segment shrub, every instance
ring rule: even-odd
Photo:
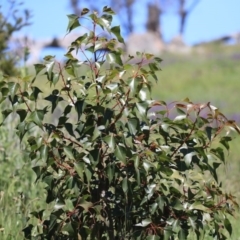
[[[29,153],[29,157],[38,181],[45,183],[47,208],[32,212],[29,219],[29,224],[23,229],[26,239],[185,239],[195,237],[202,240],[207,235],[217,239],[227,239],[232,231],[228,215],[233,215],[237,204],[232,195],[223,193],[218,179],[217,168],[226,161],[225,154],[229,149],[232,131],[239,133],[239,128],[234,122],[229,120],[216,108],[209,103],[203,104],[194,104],[188,99],[170,104],[151,99],[151,88],[158,79],[157,73],[160,69],[161,58],[145,53],[139,53],[135,56],[125,56],[118,44],[124,42],[118,26],[111,27],[113,11],[105,6],[101,17],[95,12],[89,14],[89,9],[83,9],[81,16],[69,15],[68,33],[82,24],[82,20],[86,18],[92,22],[92,29],[74,40],[65,56],[67,59],[64,65],[56,61],[53,56],[46,56],[43,63],[34,65],[36,74],[32,81],[27,82],[20,79],[15,80],[11,78],[1,80],[1,100],[6,106],[2,112],[4,119],[14,112],[19,115],[19,121],[16,126],[17,134],[21,141],[27,141],[25,148]],[[53,89],[50,94],[41,88],[40,75],[44,76]],[[83,55],[84,60],[78,60],[74,53]]]

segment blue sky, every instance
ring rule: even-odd
[[[187,44],[192,44],[203,41],[214,39],[222,36],[222,35],[240,32],[240,0],[201,0],[197,6],[189,16],[186,27],[184,38]],[[67,19],[66,15],[72,13],[67,0],[24,0],[24,6],[32,11],[33,16],[32,20],[33,24],[21,31],[20,36],[25,34],[36,39],[42,39],[52,37],[62,36],[66,33]],[[179,25],[177,16],[174,12],[165,15],[162,19],[162,29],[165,41],[168,41],[177,34]],[[144,32],[144,25],[146,17],[145,11],[143,7],[138,7],[135,11],[139,11],[134,20],[137,26],[136,29],[137,32]],[[144,5],[145,0],[137,0],[139,6],[141,1]],[[0,0],[1,3],[7,0]]]

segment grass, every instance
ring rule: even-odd
[[[210,102],[215,106],[220,108],[223,112],[231,117],[234,117],[240,121],[240,111],[238,103],[239,99],[239,93],[240,65],[238,59],[234,58],[234,52],[238,50],[240,54],[240,49],[235,49],[233,46],[223,47],[219,46],[217,51],[215,46],[214,50],[218,52],[214,54],[209,54],[205,55],[195,54],[188,56],[176,56],[167,54],[162,56],[163,60],[162,71],[158,74],[159,80],[158,84],[153,89],[153,94],[154,98],[166,101],[181,100],[187,97],[194,102]],[[222,56],[225,50],[225,57]],[[232,50],[232,55],[230,51],[230,50]]]
[[[240,46],[227,46],[210,45],[200,49],[197,47],[192,55],[184,56],[165,54],[161,56],[164,60],[162,66],[162,71],[158,74],[159,80],[158,84],[153,86],[153,97],[168,102],[183,99],[187,97],[194,102],[210,102],[221,110],[227,117],[232,118],[240,122],[239,96],[240,78],[240,66],[237,52],[240,56]],[[1,128],[0,135],[0,205],[0,240],[24,239],[21,231],[25,226],[29,213],[35,210],[40,210],[44,205],[44,193],[43,186],[34,184],[35,176],[31,169],[31,164],[25,156],[21,149],[20,145],[15,139],[14,133],[11,130],[13,126],[9,125]],[[223,183],[223,188],[228,192],[232,192],[240,200],[240,192],[239,177],[240,165],[238,149],[240,142],[240,138],[236,138],[231,144],[232,148],[231,152],[227,156],[227,164],[219,170],[220,179]],[[236,212],[236,217],[231,218],[233,226],[233,233],[232,240],[240,239],[240,230],[239,226],[240,218],[240,214]]]

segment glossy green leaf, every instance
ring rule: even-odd
[[[222,161],[225,162],[225,155],[223,149],[219,147],[215,148],[216,149],[212,148],[211,150],[211,154],[212,153],[216,156]]]
[[[179,240],[186,240],[188,235],[187,230],[182,228],[183,229],[180,229],[179,233],[178,231],[178,236]]]
[[[13,99],[15,95],[20,87],[19,83],[11,82],[9,82],[8,85],[9,92],[12,99]]]
[[[20,118],[20,122],[23,122],[25,119],[28,113],[28,111],[24,109],[17,109],[16,112],[19,116]]]
[[[224,221],[224,226],[230,235],[232,235],[232,226],[230,221],[229,221],[226,217]]]
[[[45,61],[50,62],[51,65],[54,62],[55,55],[48,55],[43,58]],[[45,65],[46,68],[49,67],[49,65],[47,66],[47,64]],[[51,62],[50,61],[51,61]]]
[[[59,121],[57,125],[58,128],[62,128],[68,120],[68,117],[62,116],[60,117],[59,117],[58,121],[59,119]]]
[[[156,72],[156,71],[160,70],[160,69],[157,64],[152,62],[153,63],[149,63],[149,68],[150,68],[152,72]]]
[[[190,152],[192,153],[189,153],[184,156],[184,160],[186,164],[187,168],[188,167],[191,165],[193,156],[197,155],[196,154],[195,152]]]
[[[168,226],[164,228],[164,240],[169,240],[170,238],[170,237],[174,235],[174,231],[173,233],[172,228],[171,226]]]
[[[5,87],[1,88],[1,94],[2,94],[1,98],[0,103],[5,100],[5,99],[8,95],[9,91],[9,89]]]
[[[155,170],[156,166],[154,164],[146,160],[143,162],[143,168],[144,168],[146,172],[148,172],[150,168],[154,168]]]
[[[120,30],[120,26],[116,26],[111,28],[111,32],[115,35],[120,43],[124,43],[124,40],[121,35]]]
[[[104,6],[103,8],[103,12],[106,13],[110,14],[114,14],[116,13],[112,10],[113,9],[107,6]]]
[[[124,193],[127,193],[128,189],[128,180],[125,176],[125,178],[123,178],[122,183],[122,188]]]
[[[196,221],[197,217],[189,217],[188,220],[190,225],[194,230],[196,227]]]
[[[65,69],[68,74],[74,77],[76,77],[74,69],[75,68],[71,65],[67,65]],[[68,57],[68,56],[69,55],[65,56]]]
[[[93,203],[91,202],[85,201],[82,197],[81,200],[79,202],[79,206],[81,206],[85,211],[89,211],[89,207],[90,209],[93,205]]]
[[[191,210],[195,209],[200,210],[205,212],[209,212],[209,209],[203,205],[199,202],[195,202],[189,206],[189,210]]]
[[[63,226],[62,231],[68,232],[68,234],[70,237],[74,237],[75,235],[75,231],[71,223],[72,222],[69,222],[67,223]]]
[[[114,177],[114,174],[115,170],[113,165],[112,164],[108,164],[107,169],[107,175],[109,182],[110,183],[111,183]]]
[[[183,114],[181,115],[179,115],[175,117],[174,121],[179,121],[183,120],[187,118],[187,115]]]
[[[58,73],[54,73],[53,76],[51,84],[52,82],[54,85],[55,86],[59,80],[60,76],[60,74]]]
[[[88,13],[89,13],[90,10],[87,8],[83,8],[81,12],[81,16],[86,15]]]
[[[135,135],[136,135],[136,134],[139,130],[139,119],[137,118],[132,118],[128,119],[127,125],[130,133],[130,134]]]
[[[64,110],[64,114],[63,112],[64,116],[66,116],[71,112],[72,106],[71,105],[67,105],[65,109]]]
[[[138,111],[142,117],[145,117],[147,113],[148,104],[145,102],[139,102],[135,104],[137,105],[136,106],[138,110]]]
[[[154,214],[156,212],[158,205],[158,203],[154,202],[156,203],[151,204],[150,207],[151,214]]]
[[[103,138],[103,139],[108,145],[111,150],[114,150],[115,148],[116,142],[115,144],[115,139],[113,134],[110,135]]]
[[[55,61],[53,60],[51,61],[46,64],[46,72],[49,80],[51,81],[52,79],[51,74],[52,76],[53,69],[55,65]]]
[[[22,230],[23,234],[24,232],[24,237],[27,239],[32,239],[31,235],[33,227],[35,227],[31,224],[28,224],[30,225],[26,225],[28,226],[23,229]]]
[[[98,19],[98,23],[99,23],[101,27],[102,25],[103,30],[104,28],[109,32],[110,32],[111,22],[112,18],[109,19],[109,17],[105,15],[102,16],[102,17]]]
[[[181,221],[178,219],[174,220],[174,222],[172,224],[172,228],[174,232],[178,231],[179,227],[180,229],[180,225]]]
[[[34,64],[34,68],[35,68],[36,75],[40,73],[44,68],[45,70],[45,65],[43,64]]]
[[[167,203],[164,197],[162,196],[160,196],[157,198],[159,210],[160,209],[163,213],[164,205]]]
[[[116,145],[115,151],[114,153],[117,159],[125,164],[126,164],[126,151],[125,147],[119,146],[120,145]]]
[[[229,142],[233,140],[232,139],[230,136],[223,136],[220,141],[221,145],[222,144],[228,151],[230,147],[229,145]]]
[[[43,93],[42,92],[38,87],[32,87],[32,92],[29,98],[31,100],[36,101],[38,98],[39,93]]]
[[[12,111],[11,109],[6,109],[2,111],[3,119],[4,121],[9,115],[10,113],[11,115]]]
[[[117,64],[121,66],[123,65],[121,57],[119,54],[120,53],[114,52],[109,52],[111,53],[107,53],[106,57],[108,62],[111,64]]]
[[[45,113],[45,111],[43,110],[36,110],[34,111],[30,114],[28,119],[31,121],[32,121],[37,125],[41,127],[42,126]]]
[[[80,26],[79,19],[78,21],[79,17],[78,16],[74,14],[69,14],[71,15],[67,15],[68,19],[67,33],[68,32],[70,32],[74,29]]]
[[[82,181],[84,178],[83,176],[84,172],[84,164],[85,163],[81,162],[76,163],[75,161],[74,166],[74,167],[81,179]]]
[[[183,206],[182,202],[178,199],[177,198],[175,199],[174,200],[172,204],[174,209],[178,210],[180,210],[178,211],[183,210]]]
[[[27,124],[24,120],[24,122],[20,122],[17,126],[16,128],[17,130],[17,134],[19,137],[19,138],[21,142],[23,138],[27,131]]]
[[[42,217],[45,210],[44,209],[39,211],[34,211],[30,213],[32,215],[37,218],[37,219],[42,220]]]
[[[92,172],[90,167],[85,165],[84,171],[87,179],[88,185],[90,183],[92,176]]]
[[[53,132],[55,132],[56,128],[53,124],[46,124],[48,123],[44,124],[44,126],[49,135]]]
[[[134,78],[136,77],[132,78],[129,84],[130,91],[133,95],[137,92],[137,88],[140,81],[140,79],[138,78]]]
[[[50,148],[46,145],[42,145],[42,147],[40,149],[40,156],[43,161],[46,161],[48,157],[49,149]]]
[[[142,101],[147,101],[145,100],[149,99],[149,90],[147,86],[145,84],[141,89],[138,94],[138,96],[141,100]]]
[[[82,42],[83,44],[84,40],[86,40],[88,36],[88,34],[86,33],[82,35],[77,38],[72,44],[75,46],[77,43],[77,46],[80,46]]]
[[[152,221],[151,220],[151,219],[145,219],[143,220],[137,224],[135,224],[135,226],[144,227],[148,226]]]
[[[113,92],[115,91],[118,90],[118,85],[120,84],[116,83],[111,83],[107,85],[106,84],[106,88],[110,89],[112,93]]]
[[[90,160],[91,164],[93,168],[98,164],[99,164],[100,154],[100,150],[98,149],[94,149],[90,151],[88,156]]]
[[[71,160],[75,159],[72,151],[72,147],[68,146],[66,146],[63,148],[65,155],[66,153],[67,158],[69,158]]]
[[[75,104],[75,109],[77,113],[78,117],[78,121],[79,120],[86,106],[86,104],[84,100],[78,100]]]
[[[207,134],[207,136],[210,142],[212,139],[212,127],[208,126],[205,128],[205,130]]]
[[[75,135],[73,129],[73,125],[70,123],[65,123],[64,126],[67,131],[71,136],[75,137]]]
[[[96,127],[95,126],[91,140],[94,141],[100,136],[101,136],[101,131]]]

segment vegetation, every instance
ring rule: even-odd
[[[22,4],[15,0],[12,1],[6,1],[5,6],[4,4],[5,9],[4,10],[0,12],[0,69],[3,73],[3,74],[11,76],[16,75],[17,75],[18,72],[16,68],[16,65],[19,60],[15,53],[8,51],[9,46],[8,46],[10,38],[12,37],[14,33],[19,31],[20,30],[24,27],[30,24],[29,19],[30,21],[30,14],[28,10],[24,10],[23,14],[18,13],[20,6]],[[27,48],[25,54],[27,58]],[[4,15],[3,12],[7,12]],[[0,8],[2,7],[0,4]]]
[[[3,161],[8,162],[10,153],[6,150],[14,147],[22,149],[23,155],[12,155],[22,168],[29,160],[40,184],[45,188],[43,196],[35,188],[32,195],[45,197],[36,204],[26,205],[27,189],[33,187],[31,173],[25,172],[31,177],[28,181],[16,172],[13,176],[20,180],[13,186],[5,178],[0,179],[8,189],[18,189],[21,181],[22,192],[17,193],[16,203],[20,206],[17,211],[21,214],[21,222],[27,224],[23,230],[25,238],[33,239],[121,239],[186,239],[194,236],[198,239],[229,239],[233,229],[228,217],[233,214],[237,204],[231,194],[226,193],[222,190],[217,169],[226,163],[226,157],[232,137],[231,132],[239,132],[239,128],[233,121],[229,121],[220,111],[209,103],[203,104],[194,104],[189,99],[169,105],[164,102],[151,99],[151,91],[154,81],[158,79],[157,73],[161,59],[149,54],[138,53],[136,57],[123,58],[122,50],[118,47],[117,42],[123,42],[119,27],[111,27],[113,11],[105,6],[101,17],[93,13],[87,16],[93,23],[93,30],[77,38],[71,45],[66,55],[68,59],[64,66],[56,62],[52,56],[45,56],[45,63],[35,65],[36,75],[32,80],[1,77],[1,94],[3,125],[2,130],[3,136],[9,136],[7,129],[15,127],[17,135],[21,141],[21,146],[17,141],[3,147]],[[69,15],[68,32],[82,24],[76,15]],[[38,83],[44,76],[53,89],[50,94],[43,90]],[[86,55],[86,61],[80,63],[72,54],[75,50]],[[7,206],[4,191],[2,191],[0,200]],[[83,9],[80,20],[85,17],[89,10]],[[16,119],[16,126],[8,126],[12,119]],[[17,235],[9,232],[8,236],[12,239]],[[107,38],[103,36],[102,29],[107,31]],[[6,235],[3,223],[0,230]]]

